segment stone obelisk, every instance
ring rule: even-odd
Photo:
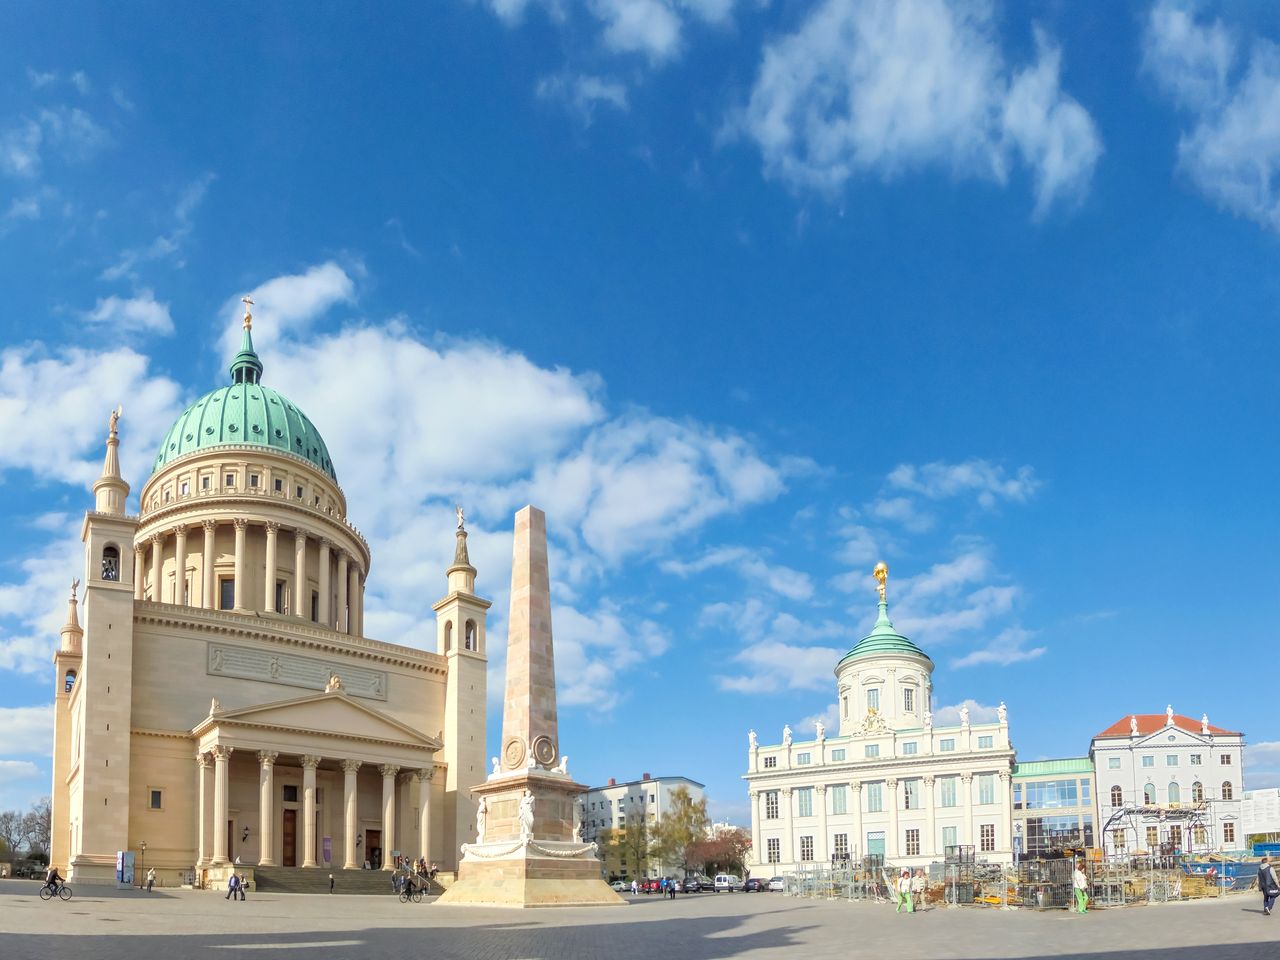
[[[619,905],[625,903],[604,881],[597,845],[581,841],[582,806],[580,798],[587,788],[570,779],[560,748],[556,710],[555,679],[545,513],[528,505],[515,515],[515,523],[501,756],[493,758],[493,773],[471,792],[478,800],[477,843],[463,845],[457,881],[441,896],[441,903],[517,907]]]

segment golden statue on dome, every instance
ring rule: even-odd
[[[879,597],[879,602],[886,603],[886,590],[888,571],[888,567],[886,563],[882,561],[875,566],[873,571],[873,575],[878,584],[877,589]]]

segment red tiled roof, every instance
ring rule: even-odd
[[[1165,712],[1157,714],[1137,714],[1138,735],[1143,736],[1153,734],[1164,728],[1168,722]],[[1127,737],[1131,736],[1130,716],[1126,715],[1108,728],[1095,735],[1096,738]],[[1176,714],[1173,715],[1174,726],[1195,734],[1201,734],[1201,721],[1187,716]],[[1211,734],[1237,736],[1241,734],[1209,724],[1208,729]]]

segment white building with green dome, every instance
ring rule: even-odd
[[[441,575],[444,596],[435,604],[434,651],[377,641],[364,634],[364,596],[372,562],[369,546],[351,521],[336,467],[318,429],[292,401],[264,384],[246,311],[242,346],[231,366],[231,382],[196,400],[169,429],[142,488],[138,514],[125,510],[130,487],[120,474],[118,412],[111,417],[103,470],[82,528],[85,555],[83,603],[73,591],[55,662],[52,862],[74,882],[114,881],[118,852],[131,851],[167,885],[193,877],[218,884],[231,872],[391,868],[395,855],[436,862],[446,874],[455,867],[461,843],[475,839],[471,787],[485,778],[487,600],[478,597],[460,521],[453,564]]]
[[[915,867],[942,860],[947,846],[972,845],[979,860],[1008,862],[1012,859],[1010,781],[1014,755],[1003,703],[995,723],[971,723],[963,708],[956,726],[936,726],[932,716],[932,661],[913,641],[897,632],[890,620],[886,595],[887,568],[882,563],[875,568],[880,592],[879,615],[872,631],[835,664],[839,728],[830,735],[819,723],[814,740],[796,741],[787,726],[780,744],[762,745],[750,731],[747,781],[751,808],[753,875],[790,874],[808,864],[825,864],[879,853],[892,865]]]

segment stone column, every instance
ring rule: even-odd
[[[963,807],[963,819],[961,844],[968,845],[973,845],[972,816],[972,773],[967,772],[960,774],[960,785],[962,793]]]
[[[783,831],[781,857],[783,863],[794,864],[793,853],[794,846],[793,829],[792,796],[792,788],[786,787],[780,790],[780,799],[783,816]]]
[[[209,822],[210,806],[208,802],[208,770],[210,763],[209,753],[199,752],[195,758],[198,765],[198,818],[197,841],[197,865],[202,866],[208,863],[210,839],[209,832]]]
[[[304,851],[302,867],[315,867],[316,785],[316,769],[322,757],[313,755],[304,755],[301,759],[303,770],[304,815],[303,834]]]
[[[216,521],[212,520],[202,520],[203,536],[202,571],[202,608],[211,610],[217,607],[215,570],[214,566],[215,558],[214,551],[215,543]]]
[[[363,637],[363,616],[365,581],[362,571],[357,568],[356,572],[354,593],[355,599],[355,611],[353,636]]]
[[[763,817],[763,812],[760,807],[761,792],[753,789],[749,794],[751,809],[751,828],[752,850],[756,857],[756,863],[761,864],[767,862],[767,852],[762,848],[761,833],[761,821]]]
[[[213,814],[213,854],[209,861],[213,864],[224,864],[228,863],[227,852],[228,841],[227,832],[227,824],[229,805],[229,784],[228,771],[229,759],[233,751],[232,747],[219,745],[212,749],[215,768]]]
[[[419,797],[419,837],[420,857],[430,865],[431,861],[430,840],[430,815],[431,803],[430,792],[434,768],[428,768],[416,771],[414,776],[418,783]]]
[[[396,776],[400,769],[398,765],[385,764],[378,767],[383,779],[382,819],[383,853],[383,870],[389,870],[393,868],[389,854],[396,846],[394,841],[396,824],[395,799],[396,785]]]
[[[357,608],[359,588],[359,571],[355,562],[351,562],[348,568],[347,601],[348,605],[347,632],[354,636],[359,636],[358,629],[358,612]]]
[[[266,553],[264,583],[264,610],[268,613],[277,613],[275,604],[278,560],[278,540],[279,522],[269,521],[265,524],[266,532]]]
[[[243,518],[235,518],[233,521],[235,529],[234,568],[234,595],[233,606],[236,611],[244,611],[246,598],[246,534],[248,526],[248,520]]]
[[[134,599],[140,601],[144,599],[145,573],[145,545],[136,543],[134,547]]]
[[[321,538],[319,542],[318,584],[319,599],[317,622],[326,627],[331,626],[330,613],[330,553],[332,542],[326,538]]]
[[[260,866],[274,866],[274,839],[273,835],[274,817],[274,796],[273,775],[274,763],[278,756],[277,751],[260,751],[256,754],[260,764],[260,824],[259,828]]]
[[[885,782],[887,795],[886,804],[889,815],[889,823],[886,832],[886,843],[885,854],[886,862],[893,862],[899,856],[898,827],[898,779],[889,777]]]
[[[851,802],[854,815],[854,837],[855,843],[852,851],[859,857],[866,854],[866,843],[863,831],[862,784],[859,780],[849,783],[851,794]]]
[[[338,592],[337,601],[337,609],[335,613],[336,629],[340,632],[349,633],[349,616],[347,612],[348,604],[348,555],[344,552],[340,552],[338,558],[337,581]]]
[[[1011,851],[1012,845],[1011,820],[1010,771],[999,771],[1001,814],[1000,825],[996,840],[996,851],[1009,847]],[[1192,838],[1188,837],[1188,841]]]
[[[175,543],[175,573],[174,604],[186,606],[188,600],[186,593],[185,568],[186,564],[186,543],[187,531],[185,526],[179,526],[174,529]]]
[[[921,855],[933,857],[937,845],[936,828],[935,777],[926,775],[922,779],[923,795],[926,812],[926,836],[921,846]]]
[[[299,618],[306,619],[309,615],[309,592],[307,588],[306,565],[306,546],[307,538],[305,532],[299,529],[295,533],[295,568],[294,605],[293,614]]]
[[[344,869],[358,869],[361,865],[356,858],[356,835],[358,828],[358,812],[357,773],[361,765],[361,761],[348,759],[341,762],[344,775],[344,808],[345,818],[344,841]],[[383,838],[383,860],[386,861],[387,839]]]
[[[163,602],[162,580],[163,536],[159,534],[154,534],[149,537],[152,551],[152,601],[157,602]]]
[[[814,859],[819,862],[825,862],[829,860],[828,847],[828,814],[826,801],[827,787],[821,784],[815,786],[814,790],[819,812],[819,834],[815,841]]]

